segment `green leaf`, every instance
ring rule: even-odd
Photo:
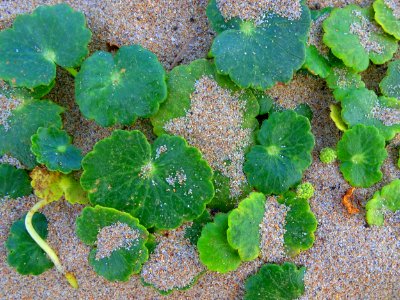
[[[8,119],[9,128],[7,128],[3,125],[0,125],[0,155],[9,154],[18,160],[29,169],[32,169],[36,164],[36,159],[30,150],[31,146],[31,136],[36,133],[39,127],[48,127],[53,126],[61,128],[62,124],[60,115],[64,110],[63,108],[50,101],[44,100],[31,100],[25,102],[11,112],[11,115]]]
[[[53,264],[46,254],[30,236],[25,227],[25,214],[21,219],[15,221],[11,227],[9,236],[5,244],[8,251],[7,261],[9,265],[15,268],[18,273],[25,275],[38,275],[53,267]],[[43,214],[35,213],[32,219],[32,223],[35,230],[42,239],[46,239],[48,231],[47,226],[48,223],[46,218]]]
[[[222,213],[215,216],[214,222],[205,225],[197,244],[201,262],[206,265],[209,270],[224,273],[235,270],[239,267],[241,260],[237,250],[233,249],[228,242],[227,238],[228,222],[228,214],[222,214]]]
[[[374,92],[364,88],[349,90],[346,96],[343,97],[341,102],[342,110],[341,114],[344,121],[351,127],[360,124],[374,126],[379,130],[380,134],[384,136],[387,141],[393,139],[396,133],[400,132],[400,111],[399,107],[390,107],[392,104],[384,98],[378,98]]]
[[[194,220],[192,226],[186,228],[185,233],[185,238],[187,238],[193,245],[197,245],[197,242],[201,234],[203,227],[209,222],[211,222],[211,216],[207,209],[205,210],[201,216]]]
[[[38,162],[45,165],[51,171],[59,171],[65,174],[67,174],[75,170],[79,170],[81,167],[81,163],[82,157],[81,150],[71,144],[72,138],[68,135],[66,131],[53,127],[46,128],[40,127],[37,132],[31,138],[32,145],[31,150],[35,155]]]
[[[210,24],[212,28],[215,32],[220,33],[228,29],[239,29],[242,22],[239,18],[233,18],[227,21],[224,18],[219,10],[217,3],[217,0],[210,0],[206,10],[206,14],[210,22]]]
[[[338,105],[331,104],[329,107],[330,107],[330,117],[334,123],[337,128],[342,131],[346,131],[348,128],[347,124],[344,122],[341,114],[342,110],[340,106]]]
[[[382,179],[382,173],[380,169],[387,156],[387,152],[385,148],[385,139],[374,126],[357,125],[346,131],[337,145],[337,154],[340,161],[340,169],[345,179],[354,187],[369,187],[378,182]]]
[[[0,77],[16,86],[21,86],[29,88],[37,87],[43,85],[50,85],[55,78],[56,74],[56,65],[66,68],[79,66],[83,59],[89,53],[88,46],[91,36],[91,32],[86,26],[85,18],[83,13],[74,11],[71,7],[66,4],[59,4],[52,6],[39,6],[32,14],[26,15],[19,15],[15,20],[12,28],[0,32]]]
[[[139,117],[149,117],[153,115],[158,111],[160,103],[164,101],[167,95],[166,76],[165,72],[156,55],[149,51],[138,45],[122,46],[114,56],[110,53],[102,51],[98,51],[86,60],[82,65],[80,71],[76,76],[75,87],[76,100],[84,116],[89,119],[93,119],[99,124],[103,126],[110,126],[116,124],[130,125]]]
[[[310,25],[310,12],[307,6],[302,1],[302,11],[301,18],[292,20],[282,17],[270,11],[266,12],[263,19],[257,24],[251,21],[240,21],[234,20],[235,24],[234,29],[229,29],[222,32],[214,39],[210,53],[214,57],[218,72],[222,74],[229,75],[232,80],[242,88],[247,88],[252,87],[256,89],[264,90],[271,87],[278,82],[287,82],[292,79],[294,72],[301,68],[305,60],[305,46]],[[214,27],[220,27],[221,22],[214,20],[220,20],[220,17],[216,18],[214,17],[210,19]],[[211,1],[210,5],[214,5]]]
[[[330,16],[324,21],[323,26],[325,33],[323,39],[324,43],[330,48],[334,55],[342,60],[345,65],[359,72],[366,70],[369,65],[369,60],[376,64],[382,64],[390,60],[398,49],[397,41],[392,37],[383,32],[373,19],[373,9],[361,8],[356,5],[349,5],[344,8],[337,8],[332,11]]]
[[[250,261],[258,257],[260,250],[260,240],[259,225],[262,221],[264,215],[265,197],[262,193],[251,193],[247,198],[241,201],[238,207],[229,214],[228,222],[227,239],[232,248],[237,250],[242,261]]]
[[[55,85],[55,80],[54,80],[47,86],[40,86],[33,88],[30,89],[22,87],[14,87],[8,83],[2,80],[0,80],[0,89],[1,93],[5,94],[6,98],[12,96],[18,99],[25,100],[39,99],[46,95],[52,90]]]
[[[188,146],[183,138],[165,135],[159,137],[151,146],[142,132],[138,131],[131,131],[115,130],[111,136],[97,143],[91,152],[86,155],[82,163],[84,171],[81,178],[82,187],[88,192],[91,203],[126,211],[139,218],[147,228],[170,229],[178,227],[185,221],[193,220],[202,214],[206,205],[215,194],[211,180],[213,171],[201,157],[201,153],[195,148]]]
[[[393,212],[400,210],[400,179],[396,179],[389,184],[385,186],[379,191],[375,192],[372,199],[369,200],[366,205],[366,220],[369,225],[374,225],[383,226],[384,222],[385,213],[389,210]]]
[[[303,68],[306,68],[311,74],[319,76],[322,78],[327,78],[331,71],[331,67],[328,60],[320,54],[317,48],[313,45],[309,45],[306,49],[306,57],[304,65],[303,63]]]
[[[126,213],[110,208],[97,206],[93,207],[85,207],[76,222],[76,232],[79,238],[86,244],[92,247],[89,256],[89,264],[94,268],[95,272],[104,277],[110,281],[128,281],[131,275],[139,273],[142,265],[148,258],[148,251],[146,247],[146,243],[149,235],[147,231],[143,226],[139,224],[139,220]]]
[[[388,64],[388,67],[387,74],[380,84],[380,89],[383,95],[396,98],[400,101],[400,60],[396,60]]]
[[[389,34],[394,36],[398,40],[400,40],[400,17],[399,13],[395,14],[394,10],[386,4],[384,0],[377,0],[373,3],[373,7],[375,12],[375,19],[378,24]],[[394,5],[397,5],[398,10],[398,5],[393,0]]]
[[[317,228],[317,220],[312,211],[311,210],[309,203],[307,199],[297,198],[294,193],[287,193],[277,200],[289,207],[285,220],[285,227],[284,242],[287,254],[292,257],[297,255],[302,251],[310,249],[313,245],[315,238],[314,234]]]
[[[267,195],[272,194],[281,194],[300,181],[304,170],[308,168],[312,161],[311,152],[315,143],[309,120],[305,117],[299,115],[292,111],[288,110],[286,111],[273,113],[268,120],[265,120],[258,134],[258,141],[260,145],[253,146],[251,150],[246,156],[246,162],[244,167],[249,183],[256,187],[260,191]]]
[[[271,264],[267,264],[262,267],[257,274],[251,276],[246,280],[245,287],[246,292],[244,298],[247,300],[283,300],[296,299],[303,295],[305,290],[304,281],[305,267],[298,268],[292,263],[286,262],[281,265]]]
[[[253,93],[256,98],[257,98],[259,105],[260,108],[259,115],[264,115],[270,112],[274,104],[274,100],[268,95],[263,91],[253,90]]]
[[[10,165],[6,164],[0,164],[0,197],[5,197],[16,198],[31,194],[32,190],[29,177],[26,171],[21,169],[18,169]]]

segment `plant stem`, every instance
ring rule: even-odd
[[[79,73],[78,72],[76,69],[72,68],[65,68],[65,70],[69,72],[73,77],[77,77],[75,76]]]
[[[41,238],[34,228],[32,222],[33,215],[40,209],[53,201],[43,199],[38,202],[30,209],[25,218],[25,226],[28,232],[32,238],[45,252],[49,257],[54,264],[57,270],[65,276],[70,285],[74,288],[78,288],[78,284],[76,279],[73,273],[66,272],[54,250],[46,243],[46,241]]]

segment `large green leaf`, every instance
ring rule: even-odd
[[[375,192],[372,199],[369,200],[366,205],[366,219],[369,225],[379,225],[384,225],[384,219],[386,211],[390,211],[395,212],[400,210],[400,179],[396,179],[389,184],[385,186],[379,191]]]
[[[356,5],[349,5],[344,8],[337,8],[332,11],[330,16],[323,22],[323,28],[325,32],[323,40],[326,45],[331,48],[333,54],[342,60],[345,65],[359,72],[366,70],[369,65],[369,60],[376,64],[382,64],[390,60],[398,49],[397,41],[392,37],[383,32],[380,28],[374,21],[372,8],[361,8]]]
[[[165,72],[156,55],[149,51],[138,45],[121,47],[114,56],[110,53],[99,51],[94,54],[83,63],[80,71],[76,77],[75,90],[76,100],[84,116],[90,119],[94,119],[98,123],[103,126],[110,126],[116,124],[130,125],[139,117],[149,117],[155,114],[159,108],[159,104],[165,100],[167,95],[167,87],[165,81]]]
[[[383,95],[396,98],[400,101],[400,60],[396,60],[388,64],[388,67],[387,74],[380,84],[380,89]]]
[[[273,113],[263,124],[258,134],[258,141],[260,145],[253,146],[251,150],[246,157],[247,160],[244,167],[249,183],[265,194],[279,194],[286,191],[292,186],[300,181],[304,171],[312,162],[311,152],[315,143],[309,120],[305,117],[299,115],[292,111],[288,110],[286,111]]]
[[[341,99],[342,113],[341,111],[342,118],[349,127],[352,127],[359,124],[374,126],[379,130],[380,134],[384,136],[387,141],[393,139],[396,133],[400,132],[400,104],[396,108],[396,103],[384,97],[378,98],[374,92],[364,88],[359,89],[354,89],[348,90],[345,96]]]
[[[395,14],[394,10],[385,3],[385,0],[377,0],[373,3],[373,7],[375,12],[375,19],[378,24],[389,34],[393,35],[396,39],[400,40],[400,17],[399,12]],[[391,0],[394,5],[397,5],[397,11],[398,11],[399,3],[396,4],[396,0]]]
[[[66,131],[53,127],[45,128],[41,127],[31,138],[32,145],[31,150],[35,155],[38,162],[46,165],[47,168],[52,171],[59,171],[65,174],[67,174],[74,170],[79,170],[81,167],[81,163],[82,157],[81,150],[71,144],[72,139],[67,133]]]
[[[7,262],[21,274],[26,275],[38,275],[53,267],[53,264],[46,254],[34,240],[30,236],[25,227],[25,215],[22,218],[14,222],[10,230],[10,234],[5,244],[8,251]],[[47,219],[43,214],[35,213],[32,219],[32,226],[42,239],[47,239]]]
[[[139,224],[139,220],[126,213],[110,208],[97,206],[93,207],[86,207],[76,221],[76,232],[79,238],[86,244],[92,247],[89,256],[89,264],[94,268],[95,272],[111,281],[128,281],[131,275],[139,272],[143,263],[148,260],[148,251],[146,247],[146,242],[149,235],[145,227]],[[106,237],[101,235],[102,230],[107,230],[106,232],[112,235],[107,241],[103,241]],[[99,252],[104,248],[108,249],[103,256]],[[98,237],[102,237],[100,242]]]
[[[294,72],[301,68],[305,60],[305,46],[310,25],[310,12],[307,6],[302,2],[302,11],[301,18],[292,20],[282,17],[270,11],[266,12],[262,20],[256,24],[251,21],[243,21],[231,20],[227,26],[235,29],[228,29],[220,33],[214,40],[210,53],[215,59],[215,63],[219,73],[229,75],[232,80],[242,88],[252,87],[258,89],[264,90],[271,87],[278,82],[288,82],[292,77]],[[213,14],[210,20],[212,24],[213,28],[221,29],[221,17],[217,15],[214,7]],[[212,1],[210,5],[214,6],[216,4]],[[207,15],[211,16],[210,11]]]
[[[228,221],[228,214],[222,214],[222,213],[215,216],[214,222],[206,224],[203,229],[200,237],[197,243],[198,250],[200,255],[200,259],[203,264],[206,265],[209,270],[221,273],[226,273],[234,270],[238,268],[241,262],[240,256],[236,250],[230,246],[227,239]]]
[[[246,291],[244,299],[249,300],[290,300],[299,298],[305,291],[304,281],[305,267],[298,268],[292,263],[286,262],[281,265],[271,264],[267,264],[262,267],[257,274],[251,276],[246,280],[245,287]]]
[[[28,195],[33,191],[30,185],[30,180],[26,170],[18,169],[10,165],[4,164],[0,164],[0,197],[4,197],[7,196],[11,198],[16,198]]]
[[[260,250],[260,240],[259,225],[262,221],[264,215],[265,197],[262,193],[251,193],[247,198],[241,201],[238,207],[229,214],[228,223],[227,238],[230,245],[237,250],[242,261],[250,261],[258,257]]]
[[[344,177],[352,186],[359,187],[368,187],[380,181],[382,177],[382,173],[380,169],[387,156],[387,152],[385,148],[385,139],[374,126],[357,125],[346,131],[337,145],[337,154],[340,161],[340,169]]]
[[[5,128],[3,125],[0,125],[0,155],[9,154],[17,159],[28,168],[31,169],[36,165],[36,159],[30,150],[31,146],[31,136],[36,133],[39,127],[46,127],[53,126],[61,128],[62,124],[60,115],[64,110],[63,108],[50,101],[44,100],[28,100],[12,111],[8,120],[9,128]]]
[[[12,28],[0,32],[0,77],[14,85],[32,88],[42,85],[48,86],[55,79],[56,73],[56,65],[66,68],[69,67],[78,67],[88,52],[88,45],[91,38],[91,32],[87,29],[85,18],[83,13],[74,11],[71,7],[66,4],[60,4],[52,6],[39,6],[31,15],[19,15],[15,20]]]
[[[141,131],[130,131],[116,130],[111,136],[97,143],[94,147],[93,151],[87,154],[82,163],[84,171],[81,178],[82,187],[89,192],[89,198],[92,203],[129,212],[140,219],[141,223],[148,228],[169,229],[176,228],[185,221],[193,220],[202,214],[206,205],[215,194],[211,180],[213,171],[201,157],[201,153],[195,148],[188,146],[184,139],[174,136],[162,135],[151,146]]]

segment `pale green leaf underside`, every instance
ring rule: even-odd
[[[380,181],[382,177],[382,173],[380,169],[387,156],[387,152],[385,148],[385,139],[374,126],[356,125],[344,133],[342,138],[337,145],[337,154],[340,161],[340,169],[345,179],[354,187],[368,187]]]
[[[396,98],[400,101],[400,60],[397,60],[390,63],[389,62],[387,74],[380,84],[380,89],[383,95]]]
[[[15,20],[12,28],[0,32],[0,78],[13,83],[13,85],[33,88],[42,85],[48,86],[55,79],[56,73],[56,65],[64,67],[77,67],[89,52],[88,45],[91,38],[91,32],[86,26],[86,21],[83,13],[74,11],[71,7],[66,4],[60,4],[52,6],[39,6],[31,15],[19,15]]]
[[[18,169],[10,165],[4,164],[0,164],[0,198],[7,196],[11,198],[15,198],[20,197],[31,194],[32,190],[28,173],[27,174],[26,170]]]
[[[373,3],[373,7],[375,12],[375,19],[382,27],[388,34],[393,35],[396,39],[400,40],[400,19],[395,17],[395,16],[391,8],[390,8],[385,4],[384,0],[377,0]]]
[[[148,251],[146,247],[146,242],[148,238],[148,232],[143,226],[139,224],[139,220],[126,213],[110,208],[97,206],[93,207],[85,207],[81,214],[77,219],[76,226],[76,232],[79,238],[86,244],[92,246],[89,256],[89,264],[94,268],[95,272],[104,277],[110,281],[128,281],[131,274],[139,273],[142,265],[148,258]],[[95,246],[97,240],[97,236],[100,230],[104,227],[116,224],[118,222],[128,225],[132,229],[139,232],[139,236],[135,242],[132,242],[131,246],[126,248],[123,247],[113,251],[109,257],[100,258],[97,261],[96,256],[97,250]]]
[[[159,137],[151,146],[141,131],[130,131],[116,130],[111,136],[97,143],[92,152],[88,153],[83,160],[82,164],[84,171],[81,178],[82,187],[88,192],[91,203],[114,208],[128,212],[140,219],[141,223],[148,228],[169,229],[176,228],[185,221],[193,220],[202,214],[206,205],[215,194],[211,180],[213,171],[201,157],[201,153],[195,148],[188,146],[183,138],[165,135]]]

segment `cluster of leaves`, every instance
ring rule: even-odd
[[[294,111],[278,108],[263,92],[279,82],[288,82],[301,67],[325,79],[338,102],[332,109],[332,119],[344,133],[336,149],[343,177],[353,186],[368,187],[382,179],[381,166],[387,155],[385,146],[400,130],[400,121],[387,125],[373,110],[398,111],[400,106],[399,75],[399,61],[391,62],[387,75],[380,85],[381,95],[367,89],[359,74],[371,63],[382,64],[390,60],[398,47],[399,21],[383,0],[376,0],[372,9],[353,6],[310,12],[304,1],[300,1],[301,13],[299,19],[290,20],[268,10],[259,23],[234,17],[227,22],[220,11],[216,0],[209,0],[207,15],[217,35],[212,45],[209,59],[197,60],[189,65],[176,67],[168,75],[154,54],[138,45],[123,46],[114,54],[98,51],[88,57],[91,34],[83,14],[64,4],[38,7],[32,14],[17,17],[12,28],[0,32],[0,66],[1,94],[20,103],[7,120],[9,126],[0,125],[0,155],[9,154],[19,160],[31,173],[31,184],[37,197],[41,199],[27,215],[13,224],[7,243],[9,263],[22,274],[40,274],[54,265],[63,272],[56,255],[46,244],[47,222],[45,216],[34,213],[43,206],[64,196],[67,201],[86,205],[77,221],[76,232],[80,239],[91,248],[88,261],[97,273],[111,281],[125,281],[138,272],[156,244],[150,232],[174,229],[191,220],[194,224],[186,230],[186,236],[198,248],[201,261],[211,270],[223,273],[235,270],[242,262],[256,259],[260,253],[260,227],[266,208],[266,195],[277,195],[279,203],[289,207],[285,222],[284,244],[287,256],[293,256],[312,247],[317,223],[308,202],[313,193],[312,185],[299,186],[296,193],[289,191],[301,183],[304,171],[310,166],[315,142],[310,123],[312,112],[308,106],[298,106]],[[243,128],[250,129],[255,138],[246,153],[243,169],[249,184],[241,190],[245,196],[252,189],[257,190],[235,206],[227,195],[228,179],[213,171],[199,150],[189,145],[182,137],[167,135],[163,126],[171,119],[185,116],[191,105],[191,97],[197,81],[204,76],[212,77],[220,87],[241,92],[240,100],[244,102]],[[141,131],[115,130],[111,136],[100,141],[84,157],[63,128],[61,116],[65,108],[43,98],[54,87],[57,66],[66,69],[75,79],[75,98],[83,115],[103,126],[130,125],[138,118],[150,118],[158,137],[151,145]],[[286,262],[282,266],[267,264],[246,281],[246,299],[293,299],[304,293],[303,277],[305,269]],[[385,210],[399,210],[399,182],[395,181],[375,194],[367,205],[367,222],[381,226]],[[7,165],[0,165],[0,195],[14,198],[31,193],[27,172]],[[109,256],[98,257],[100,231],[121,223],[138,234],[135,239],[112,250]],[[320,53],[316,45],[307,45],[310,26],[323,18],[323,43],[330,49],[328,54]],[[226,212],[216,214],[212,222],[206,206]],[[337,156],[333,149],[325,161],[330,162]],[[75,179],[78,172],[82,167],[83,171],[79,182]],[[263,114],[261,128],[255,118]],[[36,167],[39,163],[48,168]]]

